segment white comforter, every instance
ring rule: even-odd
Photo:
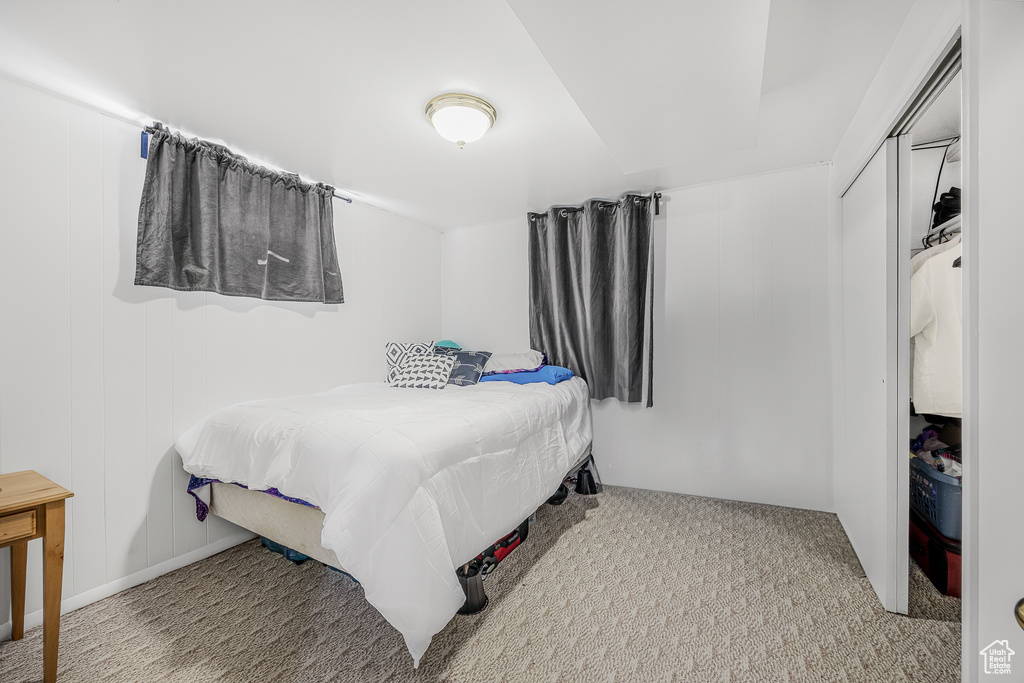
[[[584,380],[576,378],[555,385],[490,382],[464,387],[449,385],[443,390],[393,388],[383,383],[348,385],[315,395],[247,402],[220,410],[182,435],[176,445],[188,473],[243,484],[254,489],[277,488],[281,493],[316,504],[326,514],[321,542],[363,586],[367,600],[402,633],[417,666],[433,635],[442,629],[465,600],[454,570],[523,521],[557,489],[565,472],[584,454],[592,436],[589,394]]]

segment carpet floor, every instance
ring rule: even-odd
[[[561,507],[542,506],[528,539],[485,581],[490,607],[475,616],[456,616],[434,640],[416,671],[400,636],[365,600],[358,583],[311,560],[298,567],[252,541],[63,616],[59,680],[63,683],[329,681],[700,681],[866,681],[958,681],[960,677],[959,601],[939,595],[917,568],[912,568],[911,617],[888,614],[879,604],[836,517],[832,514],[608,486],[600,496],[571,495]],[[21,641],[0,643],[0,682],[19,683],[42,681],[41,628],[34,628]]]

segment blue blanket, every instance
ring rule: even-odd
[[[563,367],[551,365],[546,365],[535,371],[510,373],[481,376],[480,381],[505,381],[520,384],[524,384],[545,382],[553,385],[571,378],[575,375],[571,370]]]

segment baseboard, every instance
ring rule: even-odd
[[[163,575],[209,557],[255,537],[253,533],[243,530],[198,549],[173,558],[135,573],[66,599],[61,602],[61,614],[75,610],[156,578]],[[25,630],[42,624],[42,609],[25,615]],[[0,625],[0,641],[9,640],[12,634],[12,622],[8,621]]]

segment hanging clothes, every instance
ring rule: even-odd
[[[953,262],[962,255],[962,243],[957,239],[953,246],[925,260],[911,279],[911,317],[910,332],[913,342],[912,394],[915,408],[918,412],[957,417],[962,415],[962,298],[961,269],[953,267]]]
[[[932,257],[942,253],[960,244],[961,237],[958,233],[953,239],[930,247],[916,254],[911,258],[910,267],[911,278],[913,277],[925,262]],[[910,341],[910,377],[914,378],[916,345],[913,336]],[[913,407],[914,392],[912,383],[910,396]],[[918,411],[915,406],[914,411]]]
[[[915,274],[928,259],[944,252],[961,243],[961,235],[956,235],[954,239],[936,245],[919,252],[912,257],[910,262],[911,270],[911,277]]]

